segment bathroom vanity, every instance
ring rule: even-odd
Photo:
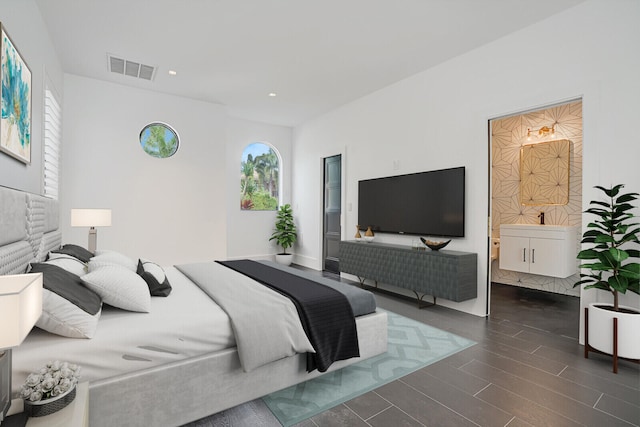
[[[515,271],[561,278],[565,278],[577,273],[578,268],[577,256],[578,250],[578,226],[524,224],[501,224],[500,229],[500,269]]]

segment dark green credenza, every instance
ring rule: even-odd
[[[340,271],[357,276],[363,286],[366,279],[373,280],[376,284],[381,283],[412,290],[420,302],[425,295],[433,296],[434,304],[437,297],[457,302],[477,298],[477,254],[473,253],[444,250],[434,251],[429,249],[419,250],[405,246],[371,242],[340,241],[339,260]]]

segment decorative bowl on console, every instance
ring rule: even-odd
[[[447,246],[451,241],[452,240],[442,241],[434,241],[426,239],[422,237],[419,239],[428,247],[432,250],[436,251],[441,249]]]
[[[369,242],[373,241],[375,238],[375,236],[370,236],[364,235],[366,236],[363,236],[364,241]]]

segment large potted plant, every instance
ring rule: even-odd
[[[573,287],[583,285],[585,289],[599,289],[612,293],[614,304],[592,303],[585,312],[585,357],[589,356],[588,351],[594,349],[614,356],[614,372],[617,372],[617,357],[640,360],[640,340],[638,336],[640,329],[640,310],[619,305],[619,295],[630,291],[640,295],[640,265],[637,261],[640,256],[639,225],[631,211],[636,207],[630,203],[638,199],[639,193],[619,193],[624,186],[620,184],[608,189],[600,186],[595,186],[607,196],[607,201],[595,200],[590,202],[590,208],[584,212],[593,215],[597,218],[588,224],[581,243],[591,244],[591,247],[581,250],[578,255],[578,259],[582,260],[581,268],[590,272],[580,274],[581,278]],[[617,332],[614,336],[614,322]]]
[[[277,244],[282,247],[283,251],[280,253],[276,254],[276,262],[286,265],[290,265],[292,261],[293,255],[286,252],[288,247],[289,248],[297,241],[297,234],[291,207],[288,203],[279,208],[276,219],[275,228],[272,235],[268,241],[276,240]]]

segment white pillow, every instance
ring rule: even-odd
[[[104,303],[120,308],[124,310],[139,312],[150,312],[151,297],[146,282],[136,273],[118,265],[104,265],[81,277],[88,287],[102,297]]]
[[[137,262],[127,256],[115,251],[107,250],[102,250],[100,251],[96,251],[96,255],[90,259],[89,263],[98,265],[115,264],[122,266],[134,272],[136,271],[137,267]],[[90,265],[89,271],[92,271]]]
[[[39,272],[43,274],[43,290],[42,313],[36,325],[40,328],[59,335],[75,338],[93,338],[101,313],[102,305],[101,297],[87,287],[80,277],[66,270],[59,266],[48,263],[34,263],[30,265],[30,272]]]
[[[87,264],[87,271],[84,273],[90,273],[95,271],[103,267],[108,266],[115,266],[123,268],[128,269],[128,268],[120,264],[105,260],[96,260],[92,258]]]
[[[92,315],[74,305],[66,299],[47,289],[43,289],[43,306],[42,313],[38,321],[36,322],[36,326],[51,333],[67,337],[76,338],[91,338],[94,336],[101,313],[101,309],[96,314]]]
[[[48,259],[44,262],[47,264],[56,265],[67,271],[76,275],[81,276],[87,273],[87,265],[77,258],[66,254],[56,253],[50,252]]]

